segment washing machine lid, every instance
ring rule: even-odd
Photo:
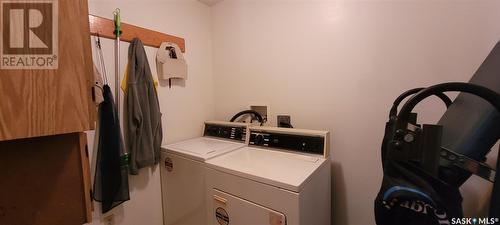
[[[181,155],[198,161],[205,161],[209,159],[226,153],[237,149],[245,146],[245,144],[240,142],[236,142],[223,140],[215,138],[204,137],[200,137],[162,146],[162,150],[168,152]]]
[[[313,156],[258,148],[256,147],[245,147],[240,149],[218,157],[211,159],[206,162],[208,167],[242,177],[278,187],[295,192],[300,192],[311,177],[317,170],[327,162],[322,156]]]

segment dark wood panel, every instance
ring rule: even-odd
[[[79,133],[79,144],[80,160],[82,172],[82,179],[84,187],[84,191],[83,202],[85,204],[86,222],[92,222],[92,213],[93,209],[92,198],[92,188],[90,168],[90,162],[88,149],[87,142],[87,135],[84,133]]]
[[[31,137],[77,132],[93,129],[95,117],[95,110],[91,97],[91,89],[93,81],[92,60],[90,40],[90,30],[88,22],[88,8],[86,0],[58,0],[58,69],[26,69],[20,70],[0,69],[0,141]]]
[[[71,225],[82,224],[91,220],[89,213],[90,201],[90,185],[85,180],[85,167],[89,165],[85,156],[85,135],[80,133],[53,136],[0,142],[0,224],[5,225]]]

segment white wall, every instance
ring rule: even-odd
[[[213,7],[213,67],[215,82],[216,119],[227,120],[235,113],[248,107],[252,101],[270,104],[271,122],[274,126],[276,115],[289,114],[295,127],[330,130],[332,134],[332,151],[334,190],[334,223],[340,225],[361,225],[374,224],[373,202],[381,182],[380,146],[389,108],[394,98],[407,89],[449,81],[467,81],[478,67],[500,37],[500,1],[463,1],[447,0],[433,1],[411,0],[398,1],[384,0],[348,1],[322,0],[270,0],[266,1],[248,0],[226,0]],[[440,117],[444,107],[434,99],[423,104],[418,108],[423,122],[435,122]],[[465,188],[475,195],[483,190],[476,188]],[[470,203],[470,207],[478,207],[478,201]]]
[[[166,86],[160,87],[159,92],[160,105],[163,116],[163,144],[201,135],[203,121],[213,118],[214,114],[212,64],[211,58],[212,54],[211,40],[210,7],[193,0],[134,1],[130,0],[89,0],[89,13],[103,17],[112,18],[112,13],[115,8],[121,8],[122,21],[136,25],[185,38],[187,51],[185,55],[189,65],[189,74],[186,83],[174,82],[171,89]],[[159,225],[163,224],[162,213],[160,180],[159,167],[151,169],[141,169],[139,176],[130,176],[130,192],[131,200],[114,209],[115,224],[126,225]],[[110,86],[114,91],[114,42],[110,40],[103,40],[103,44],[105,59]],[[145,47],[152,72],[156,75],[155,56],[156,48]],[[122,71],[125,66],[127,58],[128,43],[122,42],[120,59]],[[94,204],[95,208],[93,225],[104,224],[100,212],[100,204]],[[93,143],[93,132],[89,133],[89,143]]]

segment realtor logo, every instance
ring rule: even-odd
[[[57,0],[46,0],[40,1],[34,0],[0,1],[0,29],[1,33],[0,50],[0,69],[58,69],[58,7]]]

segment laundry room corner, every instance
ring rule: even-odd
[[[500,225],[500,0],[0,0],[0,225],[442,225]]]
[[[268,126],[276,126],[277,115],[289,115],[294,128],[327,130],[331,132],[332,190],[333,207],[332,223],[338,225],[375,225],[373,203],[380,186],[382,171],[380,160],[380,149],[388,108],[399,93],[414,87],[424,87],[437,83],[453,81],[467,81],[478,68],[496,43],[500,34],[498,23],[500,3],[496,1],[341,1],[307,1],[279,0],[261,1],[225,0],[213,6],[213,35],[216,120],[227,120],[236,112],[247,109],[253,102],[264,102],[272,109],[268,117]],[[475,215],[480,204],[480,189],[491,185],[478,179],[465,186],[465,213]],[[417,108],[420,123],[437,122],[445,109],[439,101],[431,99]]]
[[[203,122],[212,119],[214,115],[212,66],[211,17],[210,7],[195,0],[141,1],[127,1],[89,0],[89,14],[106,18],[112,19],[115,8],[120,8],[122,20],[141,27],[185,38],[186,48],[184,56],[189,66],[187,79],[183,81],[173,80],[171,84],[160,82],[157,91],[162,116],[163,138],[162,145],[197,136],[202,132]],[[100,213],[100,205],[94,201],[94,208],[93,222],[88,225],[108,225],[110,220],[112,224],[129,225],[145,224],[152,225],[158,225],[163,224],[160,177],[160,171],[157,165],[153,167],[141,169],[138,175],[129,177],[130,183],[130,200],[104,215]],[[114,40],[101,39],[102,49],[110,87],[114,91]],[[157,48],[145,47],[146,53],[153,76],[157,77],[156,56]],[[129,43],[123,42],[120,48],[120,75],[123,76],[127,61]],[[89,150],[91,159],[95,157],[94,138],[94,130],[88,133]],[[95,159],[91,162],[91,168],[95,168]],[[95,47],[93,45],[94,57],[95,59]],[[90,38],[94,45],[94,37]],[[93,169],[90,176],[94,176]]]

